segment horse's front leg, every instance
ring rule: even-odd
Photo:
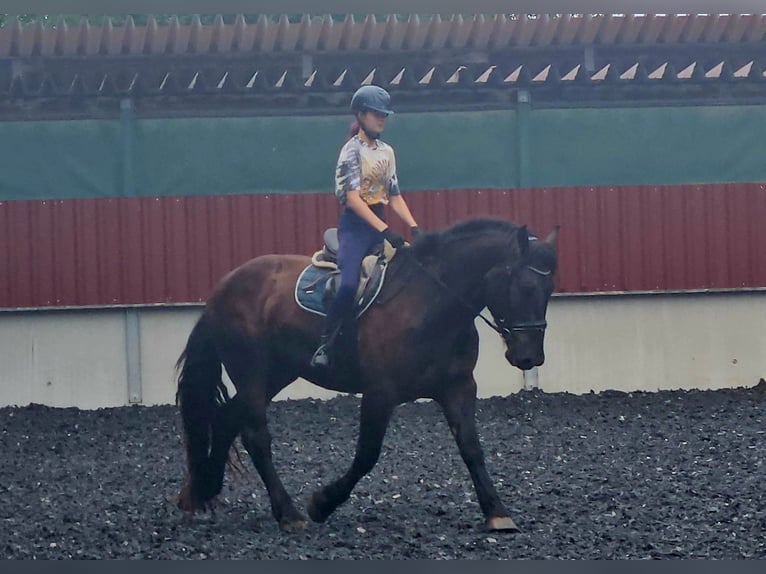
[[[436,399],[443,409],[450,429],[455,439],[461,455],[468,469],[473,482],[481,509],[486,519],[485,526],[491,530],[518,531],[517,527],[505,508],[486,469],[484,456],[477,433],[475,419],[476,381],[471,377],[466,380],[453,383],[444,389],[444,393]]]
[[[324,522],[334,510],[349,498],[352,490],[359,480],[372,470],[380,455],[383,439],[395,405],[389,398],[373,394],[364,394],[361,402],[360,431],[355,456],[350,468],[344,475],[328,485],[315,492],[312,496],[307,509],[310,518],[317,522]]]

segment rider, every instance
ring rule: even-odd
[[[355,296],[360,278],[361,264],[364,257],[373,252],[384,238],[397,250],[405,244],[404,238],[388,226],[385,219],[385,205],[389,204],[395,213],[409,226],[414,238],[421,232],[401,194],[397,179],[394,149],[379,139],[388,115],[394,113],[390,108],[390,95],[385,89],[374,85],[365,85],[353,94],[350,107],[355,117],[350,129],[349,138],[341,150],[336,168],[336,179],[335,195],[344,207],[339,219],[338,232],[339,247],[337,257],[341,275],[340,286],[329,308],[324,324],[320,345],[311,359],[311,366],[324,367],[329,366],[328,345],[344,322],[353,318]]]

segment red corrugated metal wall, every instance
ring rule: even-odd
[[[323,229],[337,221],[338,204],[331,194],[304,194],[0,202],[0,308],[202,302],[220,277],[249,258],[266,253],[311,253],[319,247]],[[529,190],[463,190],[412,192],[405,197],[423,228],[434,230],[467,218],[482,215],[495,215],[526,223],[541,236],[555,224],[561,224],[559,292],[648,291],[766,287],[766,184],[710,185],[539,189]]]

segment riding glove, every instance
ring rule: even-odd
[[[384,237],[395,249],[399,249],[405,245],[405,239],[401,235],[394,231],[388,226],[382,233]]]

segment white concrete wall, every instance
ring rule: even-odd
[[[606,390],[710,389],[753,385],[766,375],[766,292],[749,293],[591,297],[556,297],[548,312],[549,329],[546,341],[547,360],[538,374],[540,388],[547,392],[583,393]],[[0,406],[36,403],[62,407],[98,408],[128,404],[125,310],[8,312],[0,313]],[[201,310],[197,307],[139,309],[142,405],[171,404],[175,397],[174,364]],[[481,397],[512,394],[524,387],[524,376],[505,361],[501,339],[479,320],[481,346],[476,374]],[[283,391],[277,398],[328,398],[336,395],[300,380]]]

